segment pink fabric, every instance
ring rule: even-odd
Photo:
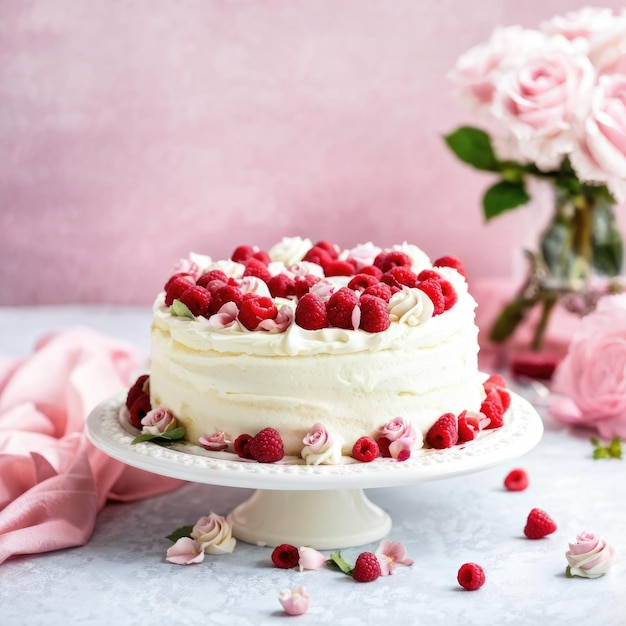
[[[128,501],[161,493],[181,485],[180,481],[150,474],[115,461],[98,450],[87,440],[83,430],[86,417],[99,402],[124,389],[131,381],[139,362],[132,348],[116,340],[90,330],[76,329],[48,336],[39,342],[32,356],[22,361],[0,362],[0,564],[12,555],[37,553],[84,544],[91,536],[97,513],[109,499]]]

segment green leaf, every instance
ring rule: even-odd
[[[148,441],[152,441],[160,445],[169,445],[184,438],[185,432],[185,427],[178,427],[160,434],[144,433],[134,438],[131,444],[134,444]]]
[[[183,303],[179,300],[175,299],[170,307],[170,313],[175,316],[183,317],[187,317],[189,318],[194,319],[194,316],[188,307]]]
[[[334,564],[344,573],[348,575],[352,575],[353,569],[348,563],[344,560],[339,551],[330,554],[329,559]]]
[[[490,330],[489,339],[495,343],[502,343],[508,339],[514,332],[518,326],[527,316],[530,311],[540,300],[539,292],[534,298],[519,297],[514,300],[503,309],[496,319]]]
[[[170,534],[165,537],[175,543],[179,539],[185,537],[190,537],[193,528],[192,524],[188,526],[185,526],[177,529]]]
[[[489,220],[507,211],[528,203],[531,198],[526,191],[523,181],[518,182],[506,181],[502,180],[489,188],[483,196],[483,210],[485,219]]]
[[[620,459],[622,458],[622,454],[621,441],[619,437],[614,437],[611,441],[608,447],[609,454],[612,458],[616,458]]]
[[[500,170],[500,163],[495,155],[489,135],[484,131],[477,128],[465,126],[461,127],[444,137],[448,146],[460,160],[480,170],[496,172]]]
[[[574,577],[571,572],[571,568],[569,565],[565,567],[567,568],[566,569],[565,574],[567,578],[572,578]]]
[[[595,270],[599,273],[606,276],[618,276],[621,272],[624,254],[622,237],[611,206],[599,206],[593,211],[592,240],[592,263]]]

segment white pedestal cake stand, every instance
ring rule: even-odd
[[[272,546],[286,543],[311,546],[320,549],[336,549],[360,545],[378,540],[389,533],[392,523],[389,516],[365,496],[363,489],[407,485],[423,481],[447,478],[483,470],[526,453],[538,443],[543,433],[542,421],[530,402],[512,393],[512,403],[501,428],[483,432],[475,441],[443,450],[422,449],[413,453],[410,459],[400,463],[390,459],[379,459],[370,463],[356,463],[346,459],[346,464],[330,466],[310,466],[292,456],[272,465],[239,459],[235,454],[210,452],[188,443],[164,447],[151,442],[131,444],[138,432],[118,418],[125,396],[118,396],[99,405],[87,418],[86,432],[91,442],[104,453],[129,465],[157,474],[194,482],[235,487],[256,489],[255,493],[228,516],[235,537],[249,543]]]

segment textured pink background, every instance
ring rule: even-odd
[[[223,258],[242,242],[268,246],[287,234],[329,239],[346,246],[369,240],[385,245],[408,239],[435,256],[450,252],[462,256],[472,278],[512,276],[515,249],[533,214],[522,210],[484,226],[479,209],[480,196],[490,179],[459,164],[446,149],[440,136],[462,122],[479,123],[455,101],[446,75],[460,53],[486,38],[497,24],[521,23],[528,26],[578,6],[565,0],[519,2],[447,0],[255,0],[153,1],[0,0],[0,304],[99,302],[149,304],[175,260],[193,250]],[[604,6],[621,7],[621,2],[611,1]]]

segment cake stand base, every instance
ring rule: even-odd
[[[278,490],[259,490],[229,514],[228,519],[232,527],[233,536],[248,543],[273,547],[286,543],[298,546],[308,546],[319,550],[346,548],[365,544],[382,539],[389,533],[392,525],[390,516],[369,500],[361,489],[337,489],[329,490],[284,491]]]

